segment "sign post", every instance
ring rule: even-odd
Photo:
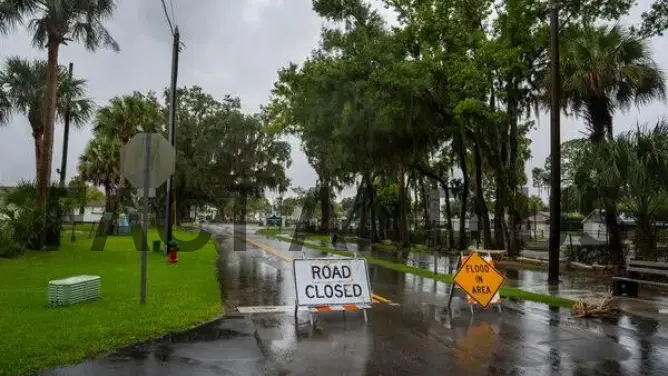
[[[482,256],[477,252],[473,252],[467,256],[461,255],[461,265],[454,277],[454,283],[467,293],[472,313],[473,311],[473,305],[478,304],[484,309],[488,308],[491,304],[500,304],[500,298],[499,291],[504,281],[504,275],[494,268],[491,255]],[[451,291],[450,298],[453,296]],[[498,305],[500,311],[501,306]]]
[[[317,258],[311,259],[304,258],[293,260],[293,265],[296,293],[296,312],[300,306],[309,309],[311,326],[313,324],[313,313],[333,311],[342,311],[363,310],[365,321],[367,321],[366,309],[370,309],[372,302],[371,290],[366,260],[357,258]]]
[[[142,242],[141,259],[140,304],[144,305],[146,300],[146,281],[148,244],[148,224],[149,220],[148,216],[149,200],[150,172],[151,142],[151,135],[150,133],[146,135],[145,150],[144,176],[143,187],[143,225]]]
[[[175,171],[175,150],[162,136],[156,133],[139,133],[126,143],[121,150],[121,166],[125,177],[134,187],[142,190],[143,202],[142,244],[141,255],[140,290],[140,304],[144,305],[146,301],[146,284],[148,241],[149,213],[149,198],[155,195],[155,188],[161,185]],[[136,163],[139,159],[142,163]]]

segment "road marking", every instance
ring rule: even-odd
[[[245,237],[240,239],[255,246],[256,247],[261,249],[278,257],[287,262],[292,262],[293,258],[283,254],[277,250],[260,243],[248,238],[249,237]],[[398,303],[393,303],[391,300],[376,294],[371,294],[375,304],[376,303],[380,302],[388,304],[396,305]],[[234,236],[238,239],[240,237]]]

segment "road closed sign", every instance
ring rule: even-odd
[[[361,304],[371,304],[372,300],[366,260],[360,259],[321,258],[319,259],[295,259],[293,263],[297,302],[297,306],[327,306]]]

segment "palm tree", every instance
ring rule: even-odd
[[[54,126],[57,104],[59,68],[58,59],[60,46],[72,41],[83,43],[88,50],[93,51],[102,46],[111,48],[115,51],[119,51],[119,46],[103,25],[103,21],[111,16],[115,8],[115,0],[83,0],[77,1],[55,0],[5,0],[0,7],[0,33],[5,34],[19,24],[25,24],[33,33],[33,44],[38,47],[47,49],[46,89],[44,98],[43,117],[44,133],[42,142],[40,160],[38,164],[37,191],[38,202],[44,205],[47,201],[47,189],[51,176],[51,172]]]
[[[94,138],[90,141],[84,153],[80,156],[80,160],[78,168],[80,178],[97,186],[102,186],[105,194],[105,210],[110,213],[114,208],[114,197],[119,184],[120,174],[120,150],[121,146],[119,140],[115,138],[109,138],[104,135],[96,134]]]
[[[625,210],[633,216],[636,222],[636,232],[635,243],[638,255],[642,258],[648,260],[657,260],[655,229],[653,223],[658,212],[664,208],[668,202],[668,141],[668,123],[660,121],[651,129],[637,129],[620,135],[613,144],[613,160],[606,164],[613,172],[618,179],[618,183],[621,188],[620,202]]]
[[[655,99],[666,99],[666,85],[663,73],[651,56],[651,51],[646,41],[629,33],[618,26],[611,27],[605,26],[592,27],[592,25],[575,31],[562,48],[562,106],[565,111],[572,110],[575,115],[585,119],[592,142],[613,138],[613,130],[612,117],[617,110],[627,110],[634,104],[638,105],[645,104]],[[545,93],[549,93],[551,84],[548,79]]]
[[[566,111],[571,110],[578,116],[584,118],[590,134],[590,140],[595,148],[601,147],[606,141],[613,138],[613,126],[612,121],[615,111],[628,109],[632,104],[641,105],[655,99],[665,99],[666,95],[665,77],[652,58],[650,50],[645,40],[629,33],[618,26],[586,26],[576,30],[567,38],[562,50],[562,108]],[[615,202],[611,200],[605,200],[605,215],[613,261],[621,266],[623,260],[620,228],[617,222],[617,210]],[[545,93],[550,93],[549,75],[546,75]],[[546,103],[550,100],[545,94]]]
[[[17,57],[7,59],[5,66],[0,72],[0,103],[4,99],[4,106],[0,104],[0,122],[9,120],[9,116],[13,113],[19,113],[27,116],[31,127],[34,140],[34,146],[36,169],[36,173],[39,173],[39,165],[43,146],[42,142],[45,130],[43,119],[43,101],[46,85],[47,62],[42,60],[31,61]],[[86,90],[86,81],[82,79],[71,79],[65,67],[60,67],[58,82],[57,116],[62,120],[66,111],[66,98],[71,98],[70,109],[70,119],[74,125],[80,127],[86,124],[92,114],[94,104],[92,100],[84,97]]]
[[[137,134],[143,132],[152,132],[161,131],[164,124],[160,106],[152,92],[145,95],[139,92],[135,92],[131,95],[127,95],[120,97],[115,97],[110,100],[109,104],[98,111],[95,123],[95,131],[107,137],[117,138],[120,142],[122,146],[129,141]],[[120,172],[118,192],[118,199],[123,201],[126,196],[124,188],[125,184],[125,178],[121,169]]]

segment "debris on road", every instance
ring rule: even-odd
[[[598,297],[586,298],[575,303],[571,310],[574,318],[618,318],[621,312],[611,296],[604,296],[602,297]]]

